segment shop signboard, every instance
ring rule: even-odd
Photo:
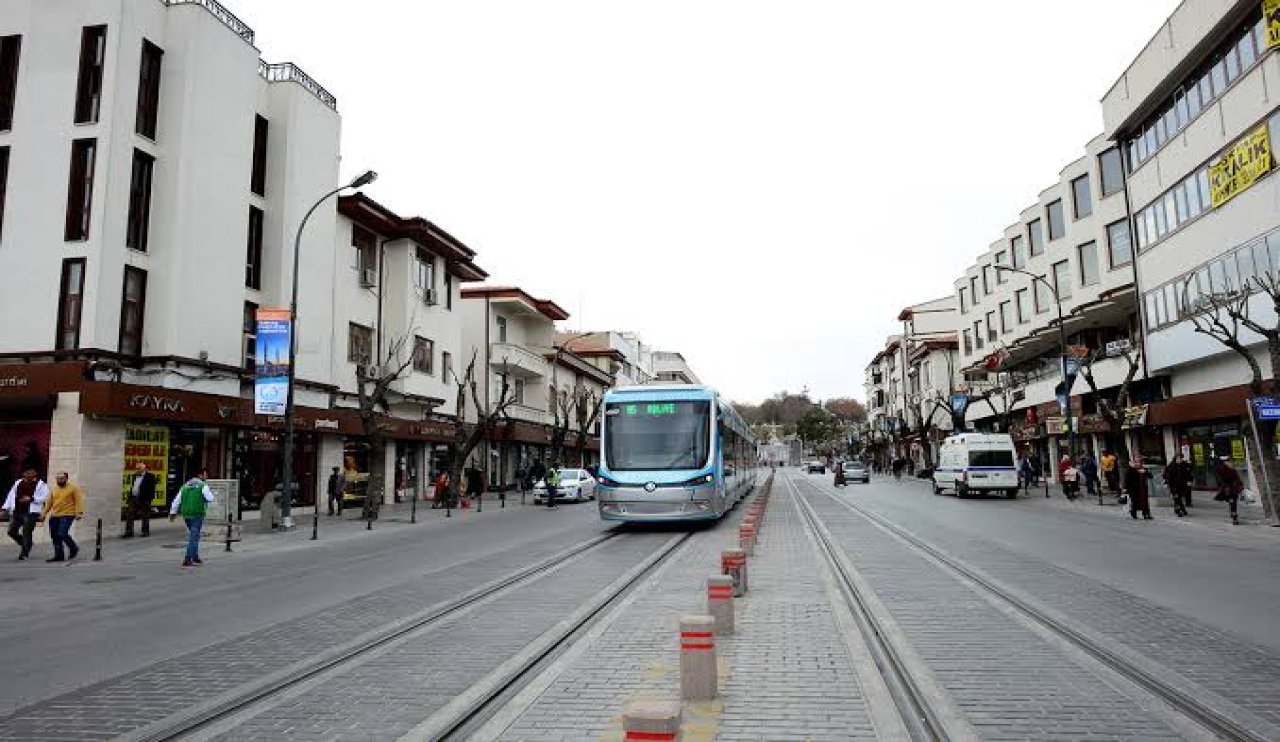
[[[278,309],[258,309],[256,316],[255,415],[284,415],[286,411],[290,355],[291,330],[290,311]]]
[[[170,443],[169,429],[165,427],[138,425],[125,425],[125,436],[124,465],[122,480],[122,503],[127,504],[132,491],[132,486],[139,464],[145,464],[155,478],[155,494],[151,503],[152,507],[164,507],[167,503],[168,467]]]
[[[1250,399],[1250,403],[1258,420],[1280,420],[1280,401],[1269,397],[1254,397]]]
[[[1265,124],[1251,132],[1238,142],[1218,161],[1209,165],[1209,176],[1211,203],[1213,208],[1218,208],[1251,186],[1258,180],[1270,172],[1273,163],[1268,128]]]
[[[201,541],[226,542],[228,515],[230,514],[232,522],[231,541],[240,541],[240,524],[236,518],[239,499],[239,481],[232,479],[210,479],[206,482],[215,499],[207,505],[204,527],[201,534]]]
[[[1280,0],[1263,0],[1262,5],[1264,21],[1266,25],[1266,49],[1271,49],[1280,46]]]

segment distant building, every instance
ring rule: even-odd
[[[699,378],[692,370],[681,353],[668,351],[658,351],[653,354],[654,362],[654,369],[657,380],[667,382],[691,384],[701,384]]]

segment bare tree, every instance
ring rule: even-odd
[[[1096,403],[1098,413],[1107,424],[1109,437],[1116,441],[1119,448],[1117,454],[1120,461],[1128,462],[1128,451],[1123,432],[1125,420],[1125,410],[1132,406],[1132,385],[1142,364],[1142,345],[1129,340],[1119,354],[1109,354],[1105,348],[1094,349],[1083,361],[1081,365],[1080,374],[1085,380]],[[1104,394],[1099,391],[1094,372],[1094,363],[1113,356],[1125,358],[1126,370],[1123,380],[1114,393]]]
[[[549,405],[553,414],[553,423],[549,445],[550,462],[562,462],[563,450],[572,422],[576,397],[556,387],[553,375],[553,383],[549,390],[550,394]]]
[[[475,449],[487,436],[500,420],[507,419],[508,408],[515,403],[514,391],[510,384],[509,365],[505,359],[502,364],[501,385],[497,401],[490,407],[483,402],[479,394],[476,369],[477,353],[474,353],[463,375],[455,378],[453,382],[456,387],[454,441],[448,467],[449,490],[446,496],[450,502],[456,502],[461,494],[462,474],[467,461]],[[467,400],[469,395],[477,413],[477,422],[473,425],[466,424]]]
[[[1246,363],[1250,372],[1250,391],[1254,397],[1276,397],[1280,387],[1280,273],[1268,270],[1245,281],[1239,290],[1229,287],[1224,291],[1200,296],[1197,302],[1188,302],[1190,318],[1196,332],[1211,337],[1240,356]],[[1266,514],[1274,524],[1277,514],[1277,489],[1280,485],[1280,464],[1274,444],[1277,420],[1257,420],[1258,436],[1264,444],[1260,446],[1249,443],[1255,450],[1255,460],[1260,462],[1267,491],[1262,499]],[[1250,314],[1250,299],[1259,294],[1269,300],[1276,317],[1269,326],[1256,320]],[[1247,330],[1264,339],[1270,367],[1268,376],[1241,336]],[[1184,285],[1184,296],[1188,296],[1188,287]]]
[[[980,394],[970,398],[970,406],[975,402],[986,403],[992,412],[999,420],[1002,432],[1009,432],[1014,414],[1013,405],[1023,398],[1023,391],[1016,386],[1010,373],[996,374],[996,382]]]
[[[587,389],[584,384],[575,389],[573,406],[575,411],[576,425],[576,444],[579,454],[579,466],[586,466],[587,462],[586,446],[590,431],[598,419],[602,408],[603,400],[603,395],[597,395],[594,391]]]
[[[376,517],[385,490],[385,452],[387,428],[379,416],[390,412],[389,393],[394,382],[403,377],[414,360],[413,353],[404,353],[408,343],[408,336],[397,337],[390,345],[384,359],[374,359],[377,363],[357,365],[357,390],[358,410],[363,432],[369,443],[369,478],[366,484],[363,518],[370,520]]]

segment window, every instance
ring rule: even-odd
[[[1020,235],[1011,239],[1011,247],[1012,267],[1020,269],[1025,267],[1027,259],[1026,248],[1024,240]]]
[[[246,263],[245,286],[252,289],[261,289],[263,245],[263,227],[264,211],[250,205],[249,212],[246,245]]]
[[[960,287],[958,290],[959,312],[963,314],[967,313],[967,299],[966,297],[967,291],[965,287]]]
[[[434,342],[420,336],[415,336],[412,363],[414,371],[426,374],[434,374]]]
[[[157,46],[144,39],[142,46],[135,130],[137,134],[153,140],[156,138],[161,74],[161,65],[164,52]]]
[[[1044,240],[1042,223],[1040,219],[1035,219],[1028,223],[1028,233],[1030,252],[1030,256],[1037,256],[1044,253]]]
[[[984,295],[990,295],[992,291],[991,273],[992,269],[990,265],[983,265],[981,269],[981,275],[983,291]]]
[[[525,402],[525,388],[526,384],[524,379],[520,378],[513,379],[512,389],[513,387],[512,399],[515,404],[523,405]]]
[[[7,178],[9,168],[10,148],[6,146],[0,148],[0,238],[2,238],[3,232],[4,215],[6,202]]]
[[[421,248],[417,248],[415,254],[415,286],[419,289],[424,291],[434,288],[434,256],[427,251]]]
[[[1114,147],[1105,151],[1098,156],[1102,194],[1104,198],[1123,190],[1124,184],[1124,172],[1119,148]]]
[[[86,262],[84,258],[63,259],[60,286],[57,331],[54,347],[58,350],[70,350],[79,348],[81,320]]]
[[[143,337],[147,276],[146,271],[130,266],[125,266],[119,335],[119,352],[124,355],[133,356],[141,355],[143,347]]]
[[[450,383],[452,379],[453,375],[452,354],[446,351],[442,351],[441,355],[442,367],[442,380],[446,383]]]
[[[1052,304],[1052,298],[1050,294],[1049,288],[1043,280],[1037,280],[1032,283],[1033,289],[1033,296],[1036,314],[1041,314],[1047,312]]]
[[[1030,317],[1029,298],[1029,289],[1020,289],[1015,292],[1015,305],[1017,320],[1020,325],[1029,322]]]
[[[252,302],[244,302],[242,328],[242,368],[247,369],[254,369],[256,365],[256,317],[258,306]]]
[[[352,224],[352,246],[356,249],[355,264],[357,271],[363,276],[370,271],[376,271],[377,265],[377,238],[374,233],[358,225]]]
[[[1130,237],[1130,227],[1127,219],[1123,219],[1106,226],[1110,267],[1113,269],[1130,263],[1132,259],[1132,245]]]
[[[1092,212],[1091,190],[1089,176],[1086,174],[1071,181],[1071,186],[1074,210],[1074,218],[1078,220],[1090,216]]]
[[[21,35],[0,36],[0,131],[11,130],[16,99],[17,79],[20,55]]]
[[[978,276],[972,276],[969,278],[970,286],[970,294],[972,301],[972,305],[975,306],[979,303],[980,298],[978,282],[979,280]]]
[[[1000,329],[1002,333],[1007,334],[1012,330],[1011,311],[1011,301],[1003,301],[999,305]]]
[[[988,341],[994,343],[998,341],[998,333],[996,325],[996,311],[991,311],[986,313],[985,320]]]
[[[976,320],[973,324],[974,346],[975,350],[981,350],[984,346],[984,341],[985,333],[983,332],[982,323]]]
[[[150,207],[151,203],[154,162],[154,157],[135,148],[133,158],[126,240],[126,247],[145,252],[148,247]]]
[[[1091,241],[1081,245],[1077,249],[1081,286],[1090,286],[1099,282],[1099,272],[1096,242]]]
[[[963,347],[964,354],[972,353],[973,349],[972,335],[970,329],[962,329]]]
[[[1007,258],[1008,256],[1006,251],[1000,251],[995,254],[995,264],[998,266],[1007,264]],[[997,284],[1003,284],[1007,282],[1007,274],[1005,271],[995,270]]]
[[[1061,301],[1070,298],[1071,294],[1071,283],[1069,275],[1069,261],[1065,260],[1055,263],[1052,267],[1052,279],[1054,288],[1057,293],[1057,298]]]
[[[444,302],[446,310],[451,310],[453,303],[453,276],[448,271],[446,266],[443,281]]]
[[[507,318],[500,316],[496,318],[496,325],[498,338],[498,342],[507,343],[507,331],[508,325]]]
[[[251,171],[251,192],[259,196],[265,196],[265,185],[267,165],[267,153],[269,129],[268,120],[260,115],[255,115],[254,136]]]
[[[371,328],[354,323],[349,323],[348,344],[348,353],[347,358],[348,362],[360,365],[368,365],[372,364],[373,344],[373,332]]]
[[[68,241],[79,241],[88,239],[91,215],[96,149],[96,139],[76,139],[72,144],[64,239]]]
[[[78,124],[95,123],[99,120],[106,49],[106,26],[92,26],[83,28],[75,106],[74,122]]]
[[[1055,240],[1061,238],[1065,235],[1065,222],[1062,201],[1056,200],[1047,205],[1048,237],[1049,240]]]

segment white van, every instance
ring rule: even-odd
[[[1010,434],[963,433],[947,437],[940,450],[938,464],[933,473],[934,494],[941,494],[944,489],[952,489],[961,499],[972,493],[1002,493],[1011,499],[1017,496],[1019,481],[1016,465],[1016,450]]]

